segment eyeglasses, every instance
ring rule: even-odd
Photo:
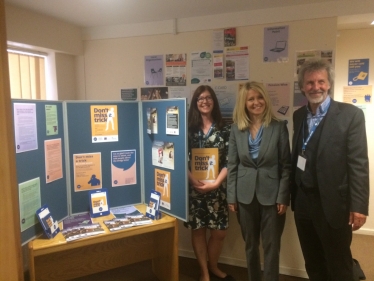
[[[210,102],[214,99],[210,96],[205,96],[207,97],[201,97],[197,99],[198,104],[199,103],[203,103],[204,99],[206,102]]]

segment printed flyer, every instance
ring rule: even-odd
[[[58,179],[60,179],[63,177],[62,156],[62,150],[61,139],[52,139],[50,140],[45,140],[44,142],[45,160],[45,165],[46,183],[49,183]]]
[[[56,135],[58,134],[58,123],[57,110],[57,106],[55,105],[45,105],[46,126],[46,134],[47,136]]]
[[[170,172],[158,169],[155,169],[155,188],[161,195],[160,206],[170,210],[171,207],[170,202],[171,194],[170,196],[171,186],[171,177]]]
[[[174,170],[174,143],[155,140],[152,145],[152,165],[156,166],[170,169]]]
[[[111,169],[112,183],[112,187],[130,185],[136,184],[136,173],[137,175],[136,166],[136,150],[131,150],[111,151]]]
[[[74,172],[74,188],[75,192],[82,191],[97,189],[101,189],[102,187],[101,178],[102,180],[101,157],[101,153],[91,153],[87,154],[73,154]]]
[[[117,105],[91,105],[91,123],[92,139],[92,143],[109,142],[118,142],[118,122]]]

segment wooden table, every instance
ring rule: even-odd
[[[104,217],[93,219],[94,222],[100,222],[106,233],[74,241],[68,243],[60,232],[52,239],[36,239],[29,242],[29,253],[30,277],[31,281],[52,280],[67,280],[115,268],[142,261],[151,259],[153,271],[159,280],[170,281],[179,281],[178,254],[178,227],[177,220],[170,216],[163,214],[161,220],[155,220],[152,224],[141,226],[135,226],[127,229],[114,232],[110,232],[102,222],[104,219],[110,219],[112,215]],[[143,213],[145,213],[146,205],[137,205],[136,207]]]

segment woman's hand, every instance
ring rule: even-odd
[[[287,210],[287,205],[279,204],[277,204],[278,215],[283,215]]]
[[[202,194],[209,192],[218,188],[216,182],[206,182],[198,181],[199,184],[195,185],[193,185],[196,191],[200,192],[198,193],[204,193]]]
[[[237,212],[237,203],[229,203],[228,206],[229,210],[233,212]]]

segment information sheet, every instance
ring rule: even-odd
[[[136,164],[136,149],[131,150],[111,151],[111,165],[112,187],[129,185],[133,185],[137,183],[136,177],[137,173]]]
[[[19,184],[19,198],[20,216],[20,220],[21,232],[22,232],[39,222],[36,215],[36,211],[41,207],[40,184],[40,178],[36,178]]]
[[[46,140],[44,141],[45,161],[45,167],[46,183],[49,183],[54,181],[63,177],[62,154],[62,145],[60,137],[59,139]]]
[[[36,103],[14,103],[14,121],[15,139],[16,153],[19,153],[38,149],[37,133]]]

